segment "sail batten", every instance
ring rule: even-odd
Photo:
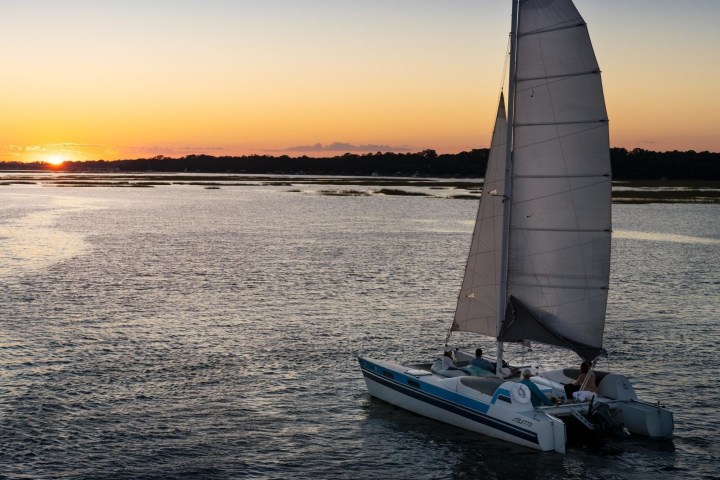
[[[592,71],[587,71],[571,73],[558,74],[549,76],[547,75],[543,75],[538,77],[526,78],[516,78],[517,83],[532,81],[537,80],[558,79],[571,77],[600,74],[601,72],[598,70],[590,70]]]
[[[542,29],[534,31],[522,32],[518,32],[518,38],[524,37],[532,35],[538,35],[546,33],[554,32],[567,29],[586,27],[586,23],[582,22],[583,23],[579,23],[570,25],[564,25]]]
[[[517,282],[510,285],[519,287],[521,286],[542,288],[567,290],[568,289],[574,290],[597,291],[601,291],[606,290],[606,287],[589,287],[566,284],[568,285],[557,285],[543,284],[538,282],[532,283],[522,283]]]
[[[611,175],[608,174],[576,174],[572,175],[518,175],[514,178],[527,179],[535,179],[558,178],[593,178],[605,180]]]
[[[513,127],[525,127],[542,126],[563,125],[584,124],[601,123],[605,123],[609,120],[602,118],[600,119],[589,119],[567,120],[559,122],[555,121],[549,122],[520,123],[516,123]]]

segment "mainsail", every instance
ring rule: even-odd
[[[509,244],[507,272],[507,310],[502,326],[491,320],[498,309],[486,297],[493,284],[483,277],[497,270],[498,244],[492,252],[486,251],[487,239],[477,249],[488,262],[481,265],[470,257],[452,329],[482,333],[504,341],[532,340],[571,348],[590,361],[601,352],[609,281],[611,228],[611,173],[609,153],[608,123],[599,70],[585,23],[570,0],[521,0],[519,4],[515,74],[515,104],[513,122]],[[493,208],[481,206],[474,237],[496,239],[496,216],[501,197],[494,197]],[[493,232],[481,232],[490,223]]]

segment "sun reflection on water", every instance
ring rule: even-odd
[[[628,230],[618,230],[613,232],[613,238],[636,240],[666,242],[688,244],[720,245],[720,239],[693,236],[677,234],[672,234],[656,232],[626,231]]]
[[[0,224],[0,277],[16,276],[29,271],[37,271],[64,260],[85,253],[89,247],[81,233],[67,231],[57,227],[63,216],[84,209],[98,208],[96,204],[91,204],[80,199],[69,197],[54,197],[51,204],[42,210],[34,210],[22,216],[9,219]]]

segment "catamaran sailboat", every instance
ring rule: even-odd
[[[565,452],[571,427],[592,431],[611,430],[663,438],[673,436],[673,413],[658,405],[640,401],[627,378],[623,374],[595,371],[597,394],[567,398],[564,386],[576,379],[580,371],[570,368],[538,372],[530,379],[544,395],[563,399],[559,405],[534,407],[529,387],[503,370],[503,344],[509,342],[534,342],[570,349],[594,369],[597,359],[604,354],[603,339],[610,269],[611,221],[611,177],[608,124],[600,72],[585,23],[571,0],[513,0],[509,61],[508,106],[501,94],[480,204],[451,332],[474,332],[497,339],[497,367],[493,376],[476,376],[471,369],[444,369],[442,364],[404,365],[362,357],[358,358],[370,395],[421,415],[476,432],[543,451]],[[473,356],[457,350],[454,357],[459,368]]]

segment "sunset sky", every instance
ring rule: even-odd
[[[488,146],[502,75],[512,4],[505,0],[0,0],[0,161],[47,161],[133,158],[159,155],[338,154],[350,151],[420,151],[455,152]],[[720,150],[720,0],[575,0],[588,24],[602,73],[610,119],[611,146],[657,150]]]

